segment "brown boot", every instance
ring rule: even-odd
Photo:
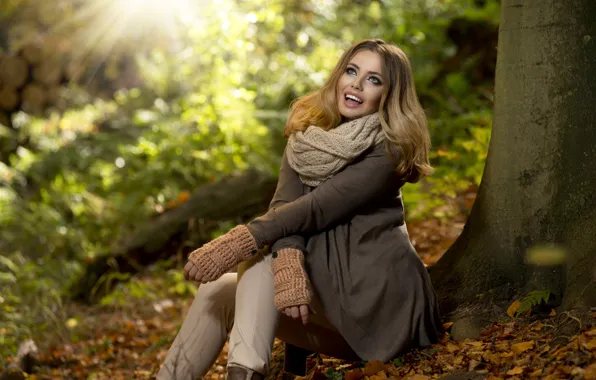
[[[264,376],[261,374],[251,370],[242,367],[236,366],[232,366],[227,368],[227,380],[264,380]]]

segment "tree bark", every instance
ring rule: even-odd
[[[72,287],[70,292],[75,300],[91,302],[106,294],[115,283],[105,280],[113,273],[136,273],[139,269],[157,261],[172,256],[169,248],[179,249],[181,236],[186,239],[185,233],[189,228],[189,222],[202,219],[213,220],[247,219],[265,211],[276,187],[277,178],[254,171],[249,171],[244,174],[224,179],[219,182],[203,186],[196,191],[186,202],[138,228],[131,238],[116,252],[96,259],[93,263],[89,264],[79,282]],[[195,241],[192,248],[196,248],[207,241]]]
[[[439,296],[442,312],[456,320],[469,317],[482,306],[487,321],[496,317],[491,311],[504,316],[503,307],[512,301],[513,296],[522,296],[531,290],[550,290],[555,304],[561,304],[563,310],[584,309],[596,306],[596,163],[596,2],[592,0],[502,0],[495,90],[496,94],[494,123],[486,166],[477,198],[463,232],[453,245],[431,270],[431,276]],[[528,260],[527,250],[544,244],[556,245],[557,249],[547,248],[537,255],[538,260]],[[554,261],[552,252],[565,254]]]

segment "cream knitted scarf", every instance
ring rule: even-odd
[[[317,186],[338,172],[361,154],[367,149],[383,141],[385,137],[380,125],[379,115],[375,113],[344,123],[333,129],[326,131],[316,126],[309,126],[304,132],[300,131],[292,134],[289,138],[286,151],[286,155],[290,166],[298,173],[302,182],[310,186]]]

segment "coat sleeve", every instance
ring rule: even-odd
[[[269,207],[269,213],[284,205],[295,201],[303,195],[303,184],[298,175],[291,167],[288,162],[285,151],[284,152],[282,162],[280,169],[277,187],[274,195]],[[298,234],[281,237],[275,241],[271,247],[271,252],[276,252],[281,249],[286,248],[295,248],[300,250],[304,253],[306,252],[305,243],[305,238]]]
[[[266,245],[281,238],[298,234],[305,235],[324,230],[354,215],[359,209],[391,191],[395,192],[400,182],[395,171],[395,165],[388,156],[382,143],[356,161],[347,166],[341,171],[321,184],[311,192],[291,202],[270,210],[264,215],[250,222],[247,226],[259,245]]]

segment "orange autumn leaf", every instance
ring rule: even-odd
[[[179,204],[181,204],[185,202],[189,199],[190,195],[190,192],[188,191],[184,191],[179,194],[178,193],[177,202]]]
[[[384,370],[386,365],[382,362],[378,360],[374,360],[367,363],[366,364],[363,370],[364,375],[369,376],[371,376],[380,372]]]
[[[524,371],[525,370],[521,367],[516,367],[512,369],[508,371],[507,370],[507,375],[511,375],[510,376],[522,374]]]
[[[586,368],[583,374],[585,380],[596,380],[596,363],[593,363]]]
[[[443,328],[444,330],[448,330],[454,323],[455,322],[447,322],[443,324]]]
[[[383,380],[388,379],[388,378],[384,371],[382,371],[378,373],[378,374],[370,376],[369,379],[370,380]]]
[[[508,307],[507,311],[507,315],[514,319],[515,315],[515,314],[521,305],[521,302],[516,300]]]
[[[530,377],[537,377],[542,375],[543,373],[543,369],[538,369],[536,370],[531,373],[530,372]]]
[[[585,343],[585,348],[589,350],[596,350],[596,339],[593,339]]]
[[[454,353],[460,350],[460,347],[457,345],[449,342],[446,346],[446,350],[450,353]]]
[[[346,373],[344,377],[344,380],[359,380],[363,379],[365,375],[363,373],[360,369],[354,369],[356,370],[352,370]]]
[[[514,343],[511,347],[512,351],[516,354],[519,354],[524,352],[533,348],[535,343],[534,340],[530,340],[532,341],[523,342],[515,344]]]

